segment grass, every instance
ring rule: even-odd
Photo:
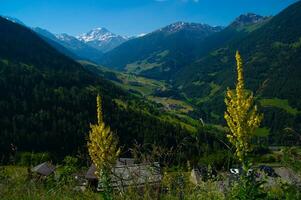
[[[164,97],[149,96],[148,99],[155,102],[163,105],[168,114],[166,115],[161,115],[160,118],[164,120],[166,120],[172,123],[176,123],[179,124],[184,127],[189,131],[193,133],[194,133],[198,130],[196,128],[199,122],[196,120],[187,115],[189,112],[194,110],[192,106],[183,101],[170,98]]]
[[[132,90],[137,91],[143,95],[143,96],[147,96],[151,95],[157,90],[164,90],[168,87],[166,83],[162,81],[159,81],[142,77],[131,74],[122,73],[118,73],[117,76],[117,78],[122,82],[120,83],[115,81],[116,84],[127,90]]]
[[[163,58],[167,56],[168,56],[169,52],[170,54],[169,50],[163,50],[165,51],[161,51],[150,54],[149,57],[143,60],[137,61],[126,65],[125,69],[130,73],[140,74],[141,72],[152,69],[157,67],[161,67],[162,63],[161,63]],[[151,59],[155,62],[149,62],[149,61],[147,61]]]
[[[185,121],[179,116],[178,115],[179,119],[174,116],[170,114],[168,115],[162,115],[161,114],[160,119],[170,122],[170,123],[179,124],[184,128],[191,133],[195,133],[197,132],[197,128],[194,126],[193,122],[187,120]]]
[[[113,83],[126,90],[130,90],[135,91],[142,95],[143,96],[147,96],[151,95],[157,90],[164,90],[170,86],[163,81],[162,81],[151,79],[140,76],[134,74],[121,72],[106,68],[98,65],[96,69],[99,71],[99,74],[103,74],[106,72],[110,72],[116,75],[117,80],[113,79],[111,80]]]
[[[161,65],[161,63],[155,63],[157,62],[151,63],[150,63],[145,59],[146,60],[138,61],[137,61],[133,63],[127,64],[126,67],[127,72],[132,73],[138,74],[144,71],[149,70],[156,67],[160,67]]]
[[[203,97],[199,99],[198,98],[197,104],[199,104],[209,101],[211,98],[212,97],[220,90],[221,86],[216,84],[213,82],[211,82],[209,86],[210,86],[211,90],[210,89],[210,94],[207,96]]]
[[[301,47],[301,36],[298,41],[295,42],[290,45],[291,47],[296,49]]]
[[[244,187],[240,187],[239,182],[235,182],[236,184],[228,186],[225,184],[227,180],[227,175],[221,172],[217,177],[209,178],[205,181],[200,181],[197,185],[190,183],[190,171],[178,169],[171,169],[163,169],[162,180],[159,187],[153,188],[147,184],[141,188],[134,187],[126,188],[121,192],[116,191],[112,194],[112,198],[117,200],[121,199],[142,200],[160,199],[167,200],[181,199],[194,200],[229,200],[236,199],[237,195],[244,197],[243,199],[255,199],[249,196],[250,193],[244,190]],[[26,172],[26,167],[6,166],[0,166],[0,175],[4,174],[8,177],[0,179],[0,199],[7,200],[51,200],[55,199],[62,200],[103,200],[101,193],[93,192],[89,188],[84,191],[75,191],[73,187],[77,184],[67,184],[61,183],[50,177],[42,181],[37,182],[37,181],[27,179]],[[273,199],[277,200],[284,199],[300,199],[300,192],[297,187],[293,185],[283,184],[276,181],[274,185],[252,189],[267,193],[268,197],[259,199]],[[235,190],[239,188],[239,192]]]
[[[85,60],[77,60],[77,62],[78,62],[82,65],[91,65],[95,67],[99,66],[98,65],[92,62]]]
[[[187,113],[191,111],[193,111],[193,107],[188,104],[187,103],[183,101],[170,98],[164,97],[160,97],[150,96],[149,99],[156,102],[157,103],[163,104],[166,109],[169,110],[174,110],[181,113]]]
[[[114,101],[118,106],[123,108],[126,109],[128,105],[127,104],[127,103],[119,99],[114,99]]]
[[[287,99],[282,99],[275,98],[271,99],[262,99],[260,100],[260,104],[264,107],[274,107],[279,108],[284,110],[290,114],[295,115],[296,115],[300,112],[297,109],[290,106]]]
[[[8,60],[2,59],[0,59],[0,60],[3,64],[8,65]]]
[[[157,54],[157,56],[161,57],[159,58],[164,58],[165,57],[169,54],[169,50],[164,50],[166,51],[163,51]]]
[[[90,199],[101,200],[102,198],[100,194],[92,192],[89,188],[83,192],[78,192],[74,190],[74,185],[62,184],[51,180],[41,181],[27,180],[27,168],[18,166],[0,166],[1,176],[5,175],[5,178],[0,179],[0,199],[7,200],[16,200],[20,199],[25,200],[51,200],[55,199],[68,200],[86,200]]]

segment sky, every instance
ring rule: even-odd
[[[266,16],[274,15],[278,13],[283,9],[298,0],[0,0],[0,15],[14,17],[22,21],[28,26],[44,28],[54,33],[67,33],[75,36],[97,27],[104,27],[117,34],[125,36],[131,36],[150,32],[157,29],[178,21],[205,23],[214,26],[218,25],[225,26],[241,14],[250,12]]]

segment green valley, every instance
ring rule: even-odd
[[[280,200],[301,200],[301,1],[290,0],[286,1],[260,0],[228,2],[214,0],[206,1],[191,0],[113,1],[24,1],[2,1],[0,9],[0,199],[7,200],[67,200],[71,199],[90,200]],[[240,13],[250,11],[259,13]]]

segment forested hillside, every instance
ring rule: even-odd
[[[174,145],[177,138],[184,136],[188,132],[176,123],[171,123],[165,120],[160,120],[159,116],[158,105],[133,97],[111,83],[100,78],[87,71],[79,64],[56,51],[32,31],[22,26],[0,18],[0,96],[0,124],[1,128],[0,135],[1,139],[0,144],[1,160],[5,160],[16,150],[11,147],[17,145],[17,151],[45,151],[55,154],[57,159],[67,154],[71,154],[80,151],[85,151],[86,140],[89,124],[96,120],[95,106],[96,107],[95,97],[99,93],[103,96],[105,120],[120,137],[120,145],[130,146],[135,140],[139,142],[156,142],[163,145]]]
[[[254,91],[257,97],[262,109],[265,113],[264,125],[270,128],[272,132],[276,132],[284,134],[283,131],[286,127],[292,127],[297,130],[300,129],[301,92],[301,72],[300,68],[301,48],[301,14],[301,2],[297,2],[289,7],[279,14],[265,22],[258,27],[248,28],[249,32],[244,32],[233,37],[229,40],[225,39],[232,25],[216,35],[222,42],[209,53],[200,57],[195,63],[188,65],[176,75],[176,86],[184,95],[189,100],[200,106],[203,110],[207,112],[207,118],[217,122],[223,122],[223,113],[225,109],[223,101],[224,97],[224,92],[227,87],[233,87],[235,75],[233,57],[236,50],[240,50],[245,61],[245,70],[246,84],[250,90]]]

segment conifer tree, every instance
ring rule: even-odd
[[[116,161],[118,156],[119,156],[120,150],[117,145],[118,145],[118,141],[114,134],[111,132],[110,127],[105,124],[103,120],[102,107],[102,101],[100,96],[98,94],[97,99],[97,124],[93,125],[93,124],[90,125],[89,140],[87,145],[88,147],[89,154],[93,163],[96,167],[96,175],[101,181],[105,190],[109,188],[109,177],[112,168]],[[104,191],[107,192],[104,199],[112,199],[109,196],[108,191]]]
[[[227,89],[226,98],[225,97],[226,111],[224,117],[231,132],[226,136],[229,140],[236,148],[236,154],[240,162],[242,162],[244,170],[248,169],[247,168],[246,163],[246,157],[251,150],[252,152],[251,140],[254,134],[255,129],[257,129],[262,121],[263,115],[258,113],[256,104],[254,106],[254,98],[253,94],[245,90],[243,72],[243,65],[241,57],[238,51],[236,52],[237,72],[237,82],[235,90]]]

